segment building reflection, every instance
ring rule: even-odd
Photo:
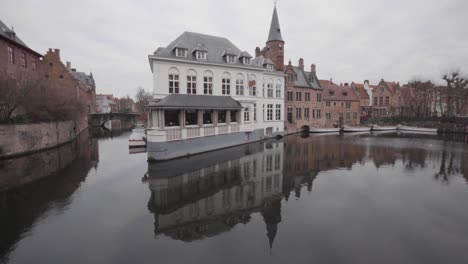
[[[263,216],[267,231],[267,236],[270,244],[272,245],[280,218],[283,169],[283,143],[270,141],[251,144],[203,154],[184,159],[158,163],[149,163],[149,187],[151,191],[151,195],[148,207],[155,217],[154,230],[156,234],[163,234],[174,239],[185,241],[201,239],[219,234],[229,230],[239,223],[248,223],[253,212],[260,212]]]
[[[389,135],[352,137],[339,135],[323,136],[289,136],[278,142],[256,143],[203,154],[184,159],[158,163],[149,163],[147,183],[148,182],[151,193],[147,208],[154,214],[154,231],[156,235],[164,235],[180,241],[192,241],[214,236],[228,231],[237,224],[249,222],[252,213],[259,213],[263,216],[267,237],[271,248],[278,229],[278,225],[281,221],[281,199],[289,199],[291,194],[300,199],[302,191],[312,191],[314,181],[322,172],[334,170],[350,170],[356,163],[365,166],[372,164],[378,169],[382,166],[403,165],[402,169],[409,173],[428,168],[438,171],[436,180],[448,181],[450,177],[462,175],[466,178],[468,156],[455,141],[449,144],[436,138],[427,139],[434,147],[429,149],[423,144],[409,144],[414,141],[412,137]],[[401,143],[395,145],[392,140]]]
[[[0,192],[0,263],[8,262],[9,253],[14,249],[16,244],[33,226],[38,219],[52,209],[61,212],[71,203],[71,196],[85,179],[90,169],[98,165],[98,146],[97,141],[88,136],[88,132],[84,131],[74,142],[55,149],[13,159],[0,161],[0,172],[4,190]]]

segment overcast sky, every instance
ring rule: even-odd
[[[256,46],[263,46],[267,38],[274,0],[240,0],[232,1],[210,0],[172,0],[168,1],[152,0],[139,1],[101,0],[6,0],[1,4],[0,19],[9,27],[13,26],[18,35],[28,46],[42,54],[49,48],[61,48],[62,61],[72,61],[72,66],[80,71],[93,72],[97,85],[97,93],[112,93],[117,96],[134,95],[137,87],[142,86],[148,91],[153,91],[152,76],[147,57],[159,46],[166,46],[184,31],[190,31],[226,37],[242,50],[246,50],[253,54]],[[389,81],[406,82],[417,77],[438,81],[443,72],[453,69],[460,69],[468,73],[468,1],[464,0],[306,0],[279,0],[277,4],[278,13],[285,45],[285,64],[290,58],[295,66],[299,58],[304,58],[307,69],[315,62],[319,79],[333,79],[336,83],[353,81],[361,83],[368,78],[373,84],[383,78]]]

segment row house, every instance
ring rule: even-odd
[[[92,73],[88,74],[83,72],[78,72],[75,68],[71,68],[71,63],[67,61],[65,65],[61,60],[60,51],[59,49],[49,49],[40,61],[39,63],[38,70],[41,78],[49,89],[53,89],[57,92],[57,96],[61,96],[65,98],[69,98],[71,100],[79,100],[84,106],[87,113],[93,113],[96,109],[96,94],[95,92],[96,88],[94,79]],[[85,112],[83,115],[83,120],[87,118]]]
[[[371,101],[370,97],[365,85],[369,83],[369,81],[365,80],[364,84],[360,84],[352,82],[350,86],[353,88],[360,101],[360,118],[366,118],[370,115],[372,110]]]
[[[324,106],[322,107],[325,117],[325,127],[340,127],[344,125],[354,126],[358,126],[360,123],[360,113],[361,109],[360,104],[360,99],[357,95],[354,89],[350,86],[340,86],[333,84],[331,85],[323,86],[322,98]]]
[[[403,87],[397,82],[387,82],[382,79],[380,83],[373,89],[372,96],[372,115],[375,117],[389,116],[393,116],[410,115],[411,111],[411,102],[412,94],[411,90],[407,87]]]
[[[265,56],[252,57],[248,52],[241,50],[226,38],[190,32],[185,32],[166,47],[159,47],[149,58],[154,84],[153,96],[155,100],[150,102],[147,108],[149,115],[147,137],[148,155],[150,160],[169,159],[261,140],[266,138],[284,135],[284,74],[280,66],[273,60]]]
[[[97,113],[107,113],[118,112],[118,103],[116,102],[116,98],[114,98],[113,94],[97,94],[96,97],[96,107]]]

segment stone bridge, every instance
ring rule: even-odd
[[[140,114],[138,113],[94,113],[89,115],[89,122],[91,126],[96,127],[103,127],[109,129],[109,128],[116,129],[124,129],[124,130],[133,128],[137,122],[137,119]]]

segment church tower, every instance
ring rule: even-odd
[[[278,16],[276,6],[275,4],[268,37],[264,51],[264,56],[272,60],[275,64],[276,70],[280,71],[284,71],[284,41],[282,37]]]

